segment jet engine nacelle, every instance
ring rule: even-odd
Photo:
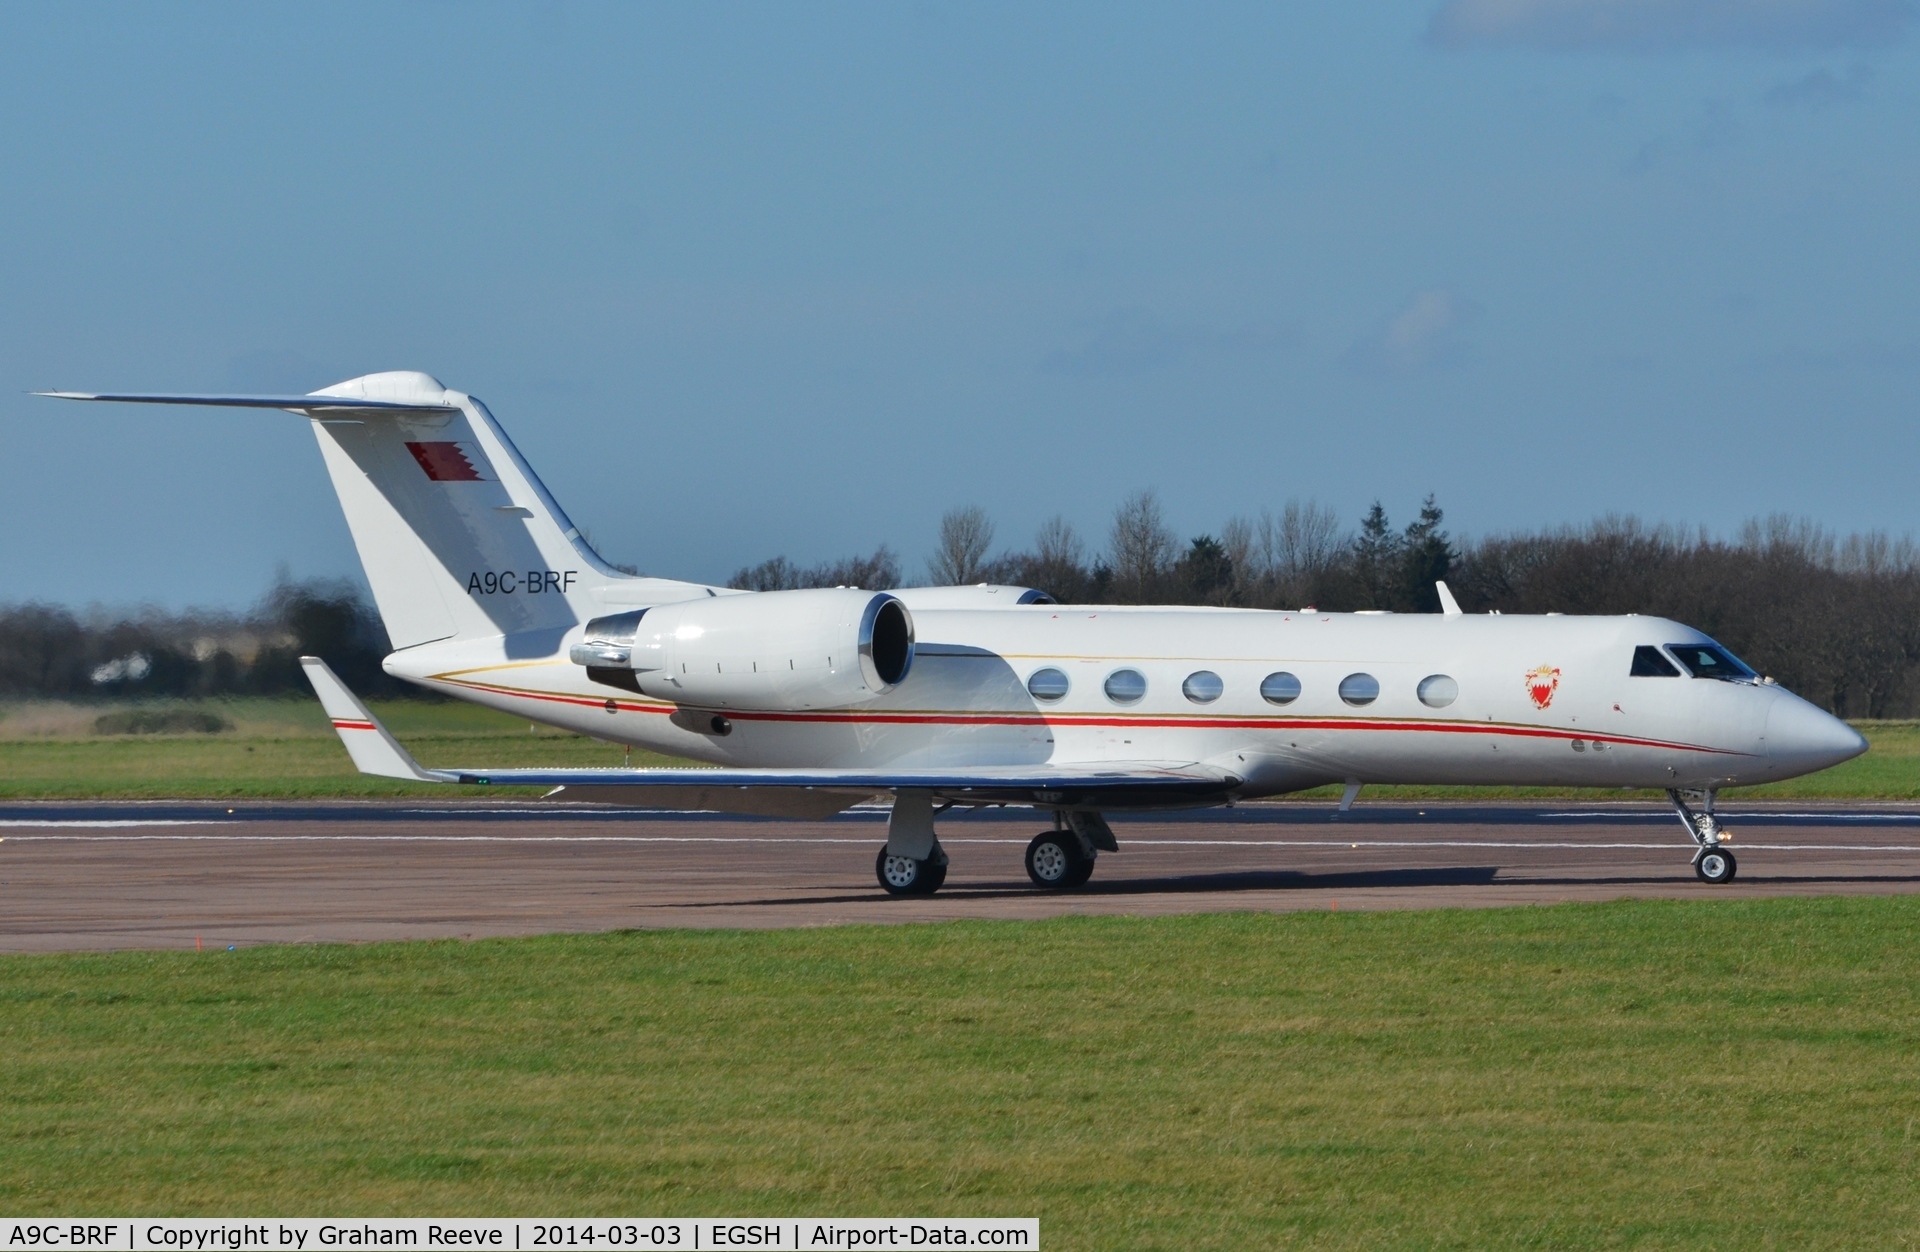
[[[903,681],[912,665],[914,644],[912,617],[899,599],[886,593],[847,589],[813,589],[703,598],[593,619],[569,655],[596,681],[677,703],[707,708],[776,711],[850,707],[883,695]]]

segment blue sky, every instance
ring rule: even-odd
[[[418,368],[486,399],[556,494],[608,555],[658,574],[711,580],[776,553],[807,563],[891,543],[917,572],[948,507],[980,503],[1013,545],[1057,511],[1097,545],[1119,500],[1151,486],[1188,536],[1299,497],[1356,517],[1377,496],[1400,522],[1434,491],[1457,532],[1476,534],[1625,513],[1722,529],[1779,510],[1849,529],[1920,530],[1914,390],[1920,379],[1920,21],[1906,0],[1427,0],[1370,5],[365,6],[8,6],[9,72],[0,79],[0,467],[0,600],[244,605],[286,564],[296,576],[355,573],[352,549],[304,422],[284,414],[73,406],[24,396],[27,389],[306,390],[374,369]]]

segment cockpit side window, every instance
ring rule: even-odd
[[[1669,645],[1669,649],[1691,673],[1693,677],[1733,681],[1753,682],[1757,679],[1756,673],[1721,647],[1713,646],[1685,644]]]
[[[1656,647],[1645,645],[1637,646],[1632,659],[1631,676],[1640,677],[1680,677],[1679,670]]]

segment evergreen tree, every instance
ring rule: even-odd
[[[1455,557],[1447,534],[1440,529],[1443,513],[1431,492],[1424,502],[1417,521],[1406,527],[1402,548],[1403,582],[1400,607],[1416,612],[1438,613],[1441,607],[1435,583],[1448,577]]]
[[[1224,602],[1229,598],[1234,587],[1236,571],[1226,547],[1211,535],[1201,535],[1192,540],[1188,551],[1179,561],[1176,572],[1185,593],[1194,603],[1208,604]]]
[[[1402,538],[1393,532],[1381,503],[1376,500],[1362,522],[1360,534],[1354,539],[1353,564],[1355,578],[1369,609],[1394,609],[1398,607],[1402,588]]]

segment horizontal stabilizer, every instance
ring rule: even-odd
[[[135,393],[90,393],[59,391],[38,391],[31,394],[52,398],[90,401],[254,408],[271,408],[310,413],[351,411],[401,413],[453,413],[459,411],[458,406],[450,404],[367,399],[349,396],[334,396],[314,394],[288,395]]]
[[[429,771],[422,768],[319,657],[302,656],[300,662],[324,709],[359,771],[371,775],[432,782],[454,782],[460,779],[442,771]]]

